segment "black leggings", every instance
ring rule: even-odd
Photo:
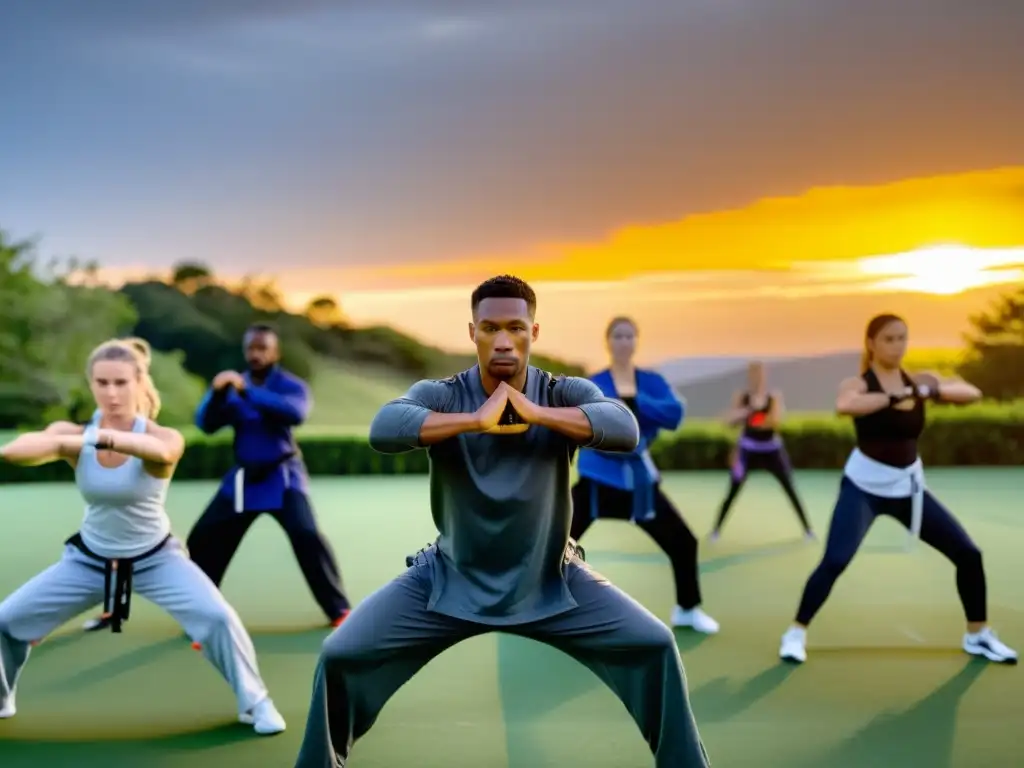
[[[865,493],[844,475],[834,511],[823,558],[807,582],[796,617],[797,623],[807,626],[827,599],[835,582],[851,561],[875,519],[881,515],[891,516],[909,529],[911,520],[911,500],[907,498],[884,498]],[[925,491],[920,538],[948,558],[956,566],[956,584],[968,622],[985,622],[987,618],[986,580],[980,551],[957,520],[931,493]]]
[[[784,448],[770,451],[749,451],[739,447],[730,474],[730,487],[721,507],[714,531],[720,532],[727,516],[743,485],[749,472],[755,470],[763,470],[769,472],[779,482],[794,508],[802,526],[808,534],[812,529],[792,481],[792,471]]]
[[[677,604],[684,610],[690,610],[700,605],[702,600],[699,585],[698,542],[675,507],[658,485],[654,497],[655,516],[652,520],[637,522],[638,526],[647,533],[670,559],[674,575]],[[597,485],[597,502],[600,518],[628,520],[632,517],[633,507],[632,493],[581,478],[572,489],[573,515],[570,536],[578,542],[594,520],[591,515],[591,488]]]

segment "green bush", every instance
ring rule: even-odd
[[[920,446],[923,461],[930,466],[980,465],[985,466],[1024,465],[1024,403],[981,404],[965,408],[933,407]],[[420,474],[428,470],[427,453],[419,451],[396,455],[381,455],[371,450],[364,435],[302,430],[298,439],[311,475],[367,475]],[[851,421],[826,415],[793,416],[784,424],[782,433],[793,464],[799,468],[839,469],[843,465],[855,441]],[[653,447],[653,455],[663,471],[723,469],[735,440],[735,431],[710,422],[691,422],[675,434],[662,436]],[[230,432],[208,438],[192,428],[184,431],[189,445],[175,476],[181,479],[212,479],[221,477],[232,465]],[[0,482],[64,481],[72,479],[70,469],[61,462],[28,469],[0,463]]]

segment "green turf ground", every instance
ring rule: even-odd
[[[796,519],[771,481],[754,476],[719,544],[702,548],[705,606],[723,625],[722,635],[701,640],[679,633],[697,718],[715,766],[998,768],[1024,764],[1024,748],[1015,745],[1024,716],[1024,685],[1018,669],[972,662],[958,650],[962,628],[952,569],[932,551],[901,555],[902,532],[888,521],[879,522],[813,629],[809,664],[794,670],[776,664],[778,641],[821,549],[797,541]],[[170,619],[139,598],[124,634],[83,635],[74,622],[36,650],[21,680],[18,717],[0,723],[0,767],[126,768],[229,764],[274,768],[291,766],[301,739],[314,661],[326,631],[282,535],[270,519],[257,522],[231,567],[223,589],[252,631],[265,678],[291,729],[267,740],[234,723],[234,701],[227,687],[182,638]],[[433,662],[393,699],[355,754],[352,768],[543,768],[547,766],[650,767],[644,743],[616,699],[583,669],[550,648],[494,634],[461,645]],[[314,480],[314,494],[322,524],[335,544],[351,592],[359,598],[402,570],[404,556],[433,538],[423,478]],[[1019,512],[1024,470],[933,470],[930,484],[959,515],[986,553],[992,618],[1010,644],[1024,645],[1024,599],[1017,590],[1024,531]],[[77,524],[81,506],[71,486],[10,486],[3,488],[0,591],[3,595],[58,556],[61,541]],[[605,522],[593,528],[584,541],[591,563],[665,619],[672,602],[668,564],[641,532],[623,523]],[[670,476],[666,485],[696,531],[706,533],[726,479],[721,473]],[[171,490],[170,507],[177,532],[184,535],[215,486],[181,482]],[[818,528],[826,526],[837,474],[805,472],[798,481]]]

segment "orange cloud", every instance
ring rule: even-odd
[[[369,270],[374,282],[392,287],[431,284],[470,284],[495,273],[510,271],[532,281],[619,280],[646,273],[718,269],[785,269],[795,262],[846,260],[912,250],[939,243],[955,243],[978,248],[1024,246],[1024,166],[901,181],[873,187],[831,187],[814,189],[797,196],[762,200],[740,209],[688,216],[674,222],[628,225],[614,232],[604,241],[593,243],[554,243],[542,245],[528,252],[460,261],[407,265]]]

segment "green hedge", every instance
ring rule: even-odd
[[[1024,402],[1004,405],[981,404],[964,408],[934,407],[930,410],[929,424],[921,440],[921,453],[926,465],[1024,466]],[[381,475],[425,473],[428,468],[426,452],[418,451],[395,455],[381,455],[370,449],[365,437],[349,431],[332,435],[318,430],[301,434],[299,439],[309,471],[314,475]],[[854,443],[851,421],[827,415],[792,416],[787,420],[782,431],[793,464],[800,468],[836,469],[842,466]],[[710,422],[691,422],[677,433],[661,437],[653,447],[654,457],[663,470],[723,469],[735,440],[735,432]],[[221,477],[232,465],[231,438],[225,435],[209,438],[191,430],[187,432],[188,447],[175,476],[181,479],[212,479]],[[71,480],[71,470],[62,463],[26,468],[0,463],[0,482],[29,482]]]

